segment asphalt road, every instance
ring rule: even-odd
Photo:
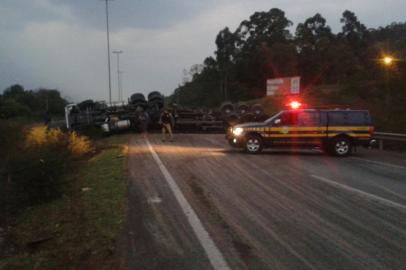
[[[223,135],[191,134],[177,134],[174,142],[162,142],[158,134],[145,137],[134,135],[129,144],[128,170],[130,183],[128,236],[129,244],[129,269],[214,269],[208,253],[187,216],[190,211],[182,209],[161,167],[176,184],[231,269],[406,269],[406,155],[374,150],[360,150],[351,157],[345,158],[331,157],[316,151],[267,151],[259,155],[249,155],[229,147]],[[152,155],[154,151],[160,162]]]

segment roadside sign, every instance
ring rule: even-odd
[[[267,80],[267,96],[280,95],[284,95],[299,94],[300,92],[300,78],[301,77],[298,76],[294,77],[289,77],[270,79]]]

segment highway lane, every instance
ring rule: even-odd
[[[406,159],[404,155],[377,151],[361,150],[352,157],[346,158],[329,157],[316,151],[285,151],[271,150],[259,155],[248,155],[229,147],[222,135],[192,134],[177,134],[175,143],[162,143],[158,135],[150,135],[148,140],[217,245],[232,269],[405,269],[406,261]],[[165,269],[211,269],[209,261],[163,177],[147,146],[145,138],[136,135],[130,142],[128,165],[131,186],[129,212],[130,219],[137,215],[140,209],[130,205],[134,193],[139,201],[134,203],[142,206],[144,230],[143,235],[149,235],[143,249],[145,254],[158,251],[162,254],[154,268],[146,256],[139,257],[136,251],[131,253],[130,261],[135,262],[134,266],[143,261],[153,269],[160,269],[159,264],[166,264]],[[129,237],[136,238],[137,230]],[[133,244],[134,251],[137,245]]]

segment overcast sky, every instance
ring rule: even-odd
[[[287,16],[295,25],[318,12],[324,16],[334,32],[340,31],[341,27],[339,22],[342,12],[346,9],[352,10],[367,27],[374,28],[394,22],[406,22],[406,0],[342,0],[338,1],[318,0],[121,0],[110,1],[111,50],[124,50],[120,59],[123,72],[124,98],[136,92],[148,93],[157,90],[169,95],[182,81],[184,69],[189,69],[191,65],[201,63],[205,57],[212,55],[215,49],[214,41],[218,32],[227,25],[233,32],[242,20],[247,19],[254,11],[266,11],[275,7],[284,10]],[[108,99],[107,56],[105,24],[105,3],[100,0],[0,0],[0,91],[13,84],[22,84],[27,90],[42,87],[59,89],[64,96],[74,101],[86,99],[104,100]],[[112,54],[112,84],[113,100],[117,98],[117,90],[116,57]]]

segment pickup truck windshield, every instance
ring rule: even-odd
[[[273,123],[274,121],[275,120],[281,116],[284,111],[282,111],[280,112],[264,121],[267,125],[269,125]]]

